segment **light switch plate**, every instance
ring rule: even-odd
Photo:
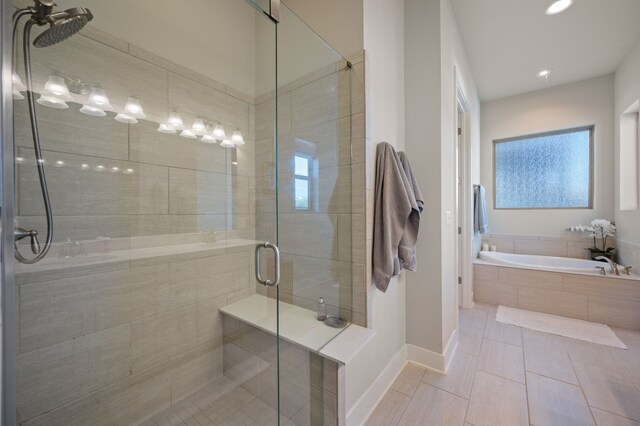
[[[450,226],[452,223],[452,212],[450,211],[445,211],[445,224],[446,226]]]

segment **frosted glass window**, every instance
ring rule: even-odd
[[[494,141],[495,165],[495,209],[548,209],[591,208],[592,192],[592,153],[593,127],[589,127]]]

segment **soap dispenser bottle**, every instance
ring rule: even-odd
[[[327,308],[323,297],[320,297],[318,302],[317,305],[317,320],[320,321],[325,321],[327,317]]]

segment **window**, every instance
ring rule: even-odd
[[[295,155],[294,160],[294,205],[296,210],[310,210],[310,170],[311,160],[307,157],[300,155]]]
[[[494,141],[494,203],[496,209],[575,209],[592,207],[593,131],[593,127],[579,128]]]

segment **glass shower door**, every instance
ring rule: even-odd
[[[3,230],[20,229],[15,249],[5,238],[4,254],[4,322],[5,366],[4,411],[6,424],[45,425],[158,424],[278,424],[278,294],[275,288],[276,270],[278,177],[276,164],[257,166],[256,158],[277,158],[275,23],[252,5],[238,0],[138,0],[59,0],[52,9],[50,2],[18,0],[2,3],[13,11],[34,6],[44,15],[67,10],[53,30],[35,21],[29,41],[31,79],[23,55],[23,27],[32,14],[27,10],[18,25],[13,77],[13,114],[2,119],[13,123],[15,146],[12,152],[14,173],[5,172],[4,190],[14,194],[14,218],[3,208]],[[47,218],[39,169],[45,172],[52,216]],[[254,327],[256,308],[274,325],[269,331]],[[33,121],[35,111],[40,147],[34,146]],[[52,225],[52,245],[45,244],[49,221]],[[14,260],[14,250],[28,262]],[[260,51],[268,39],[272,50]],[[35,264],[27,261],[43,254]],[[267,287],[272,297],[261,295]]]

